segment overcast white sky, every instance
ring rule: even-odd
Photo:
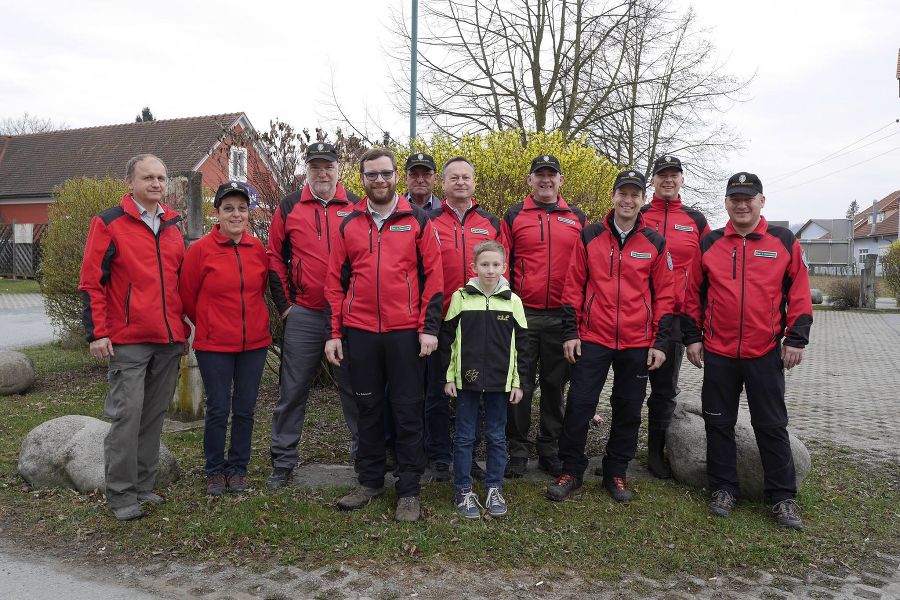
[[[408,68],[406,64],[388,61],[384,48],[398,43],[388,32],[391,9],[402,9],[410,0],[333,0],[326,2],[159,1],[155,2],[0,0],[0,117],[15,117],[27,112],[78,127],[129,122],[147,104],[158,119],[244,111],[259,129],[276,116],[298,127],[333,126],[337,115],[330,103],[332,83],[343,108],[357,122],[365,122],[367,112],[377,120],[367,122],[373,133],[382,124],[400,138],[408,132],[408,118],[397,113],[390,103],[391,83],[388,71]],[[728,171],[749,170],[760,175],[767,191],[766,217],[800,224],[808,218],[841,218],[854,198],[864,207],[900,188],[900,125],[895,123],[851,148],[872,144],[781,180],[780,175],[795,172],[900,118],[896,70],[900,36],[900,3],[895,0],[779,0],[760,0],[750,3],[697,0],[691,3],[734,74],[757,74],[747,91],[748,101],[735,107],[726,117],[745,137],[747,150],[729,159]]]

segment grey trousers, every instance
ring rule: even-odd
[[[271,458],[273,468],[294,468],[299,460],[298,445],[302,436],[306,408],[310,388],[323,357],[327,331],[325,311],[317,311],[297,305],[293,305],[284,323],[284,336],[281,365],[279,398],[273,413],[271,440]],[[334,370],[338,384],[340,399],[346,423],[351,434],[351,458],[355,460],[358,447],[358,410],[352,393],[345,360],[341,367]]]
[[[153,490],[156,480],[159,458],[160,439],[165,413],[174,395],[184,344],[136,344],[114,345],[114,355],[110,357],[108,375],[109,387],[103,414],[112,421],[104,443],[106,494],[108,504],[114,509],[137,503],[137,493]]]

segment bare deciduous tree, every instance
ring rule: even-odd
[[[0,119],[0,135],[19,135],[45,132],[61,130],[70,128],[66,122],[56,122],[49,118],[42,118],[25,112],[21,117],[9,117]]]

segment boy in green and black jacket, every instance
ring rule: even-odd
[[[487,494],[485,503],[488,513],[495,518],[504,515],[508,508],[501,492],[507,456],[505,435],[507,403],[516,404],[523,398],[519,380],[526,372],[528,346],[524,308],[519,297],[511,291],[503,275],[506,268],[506,255],[504,247],[496,241],[485,241],[475,247],[473,254],[473,269],[477,276],[453,294],[441,333],[441,349],[445,364],[449,363],[445,371],[445,394],[456,399],[456,425],[454,443],[454,479],[457,511],[466,518],[480,519],[480,504],[472,489],[471,468],[477,422],[483,401],[485,419],[484,430],[487,451],[486,480]]]

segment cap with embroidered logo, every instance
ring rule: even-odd
[[[235,194],[243,196],[247,201],[249,206],[251,200],[250,193],[242,183],[234,181],[230,181],[219,186],[215,195],[213,204],[214,208],[219,208],[224,198],[227,196]]]
[[[736,194],[744,194],[752,196],[763,193],[763,186],[758,176],[752,173],[746,172],[738,172],[730,177],[727,184],[725,195],[730,196]]]
[[[680,159],[672,155],[661,155],[654,161],[652,169],[652,175],[655,175],[665,169],[673,168],[680,172],[683,172],[683,168]]]
[[[530,175],[542,168],[549,168],[561,174],[561,169],[559,161],[557,158],[551,155],[542,155],[533,159],[529,172]]]
[[[436,172],[436,163],[431,155],[424,153],[414,153],[407,158],[405,165],[405,171],[409,171],[415,167],[424,167]]]
[[[326,160],[332,162],[338,161],[338,156],[336,148],[331,144],[324,142],[317,142],[308,145],[306,156],[306,163],[316,159]]]
[[[638,187],[643,191],[646,190],[646,181],[645,177],[641,172],[634,170],[627,170],[619,173],[616,178],[614,183],[613,190],[616,190],[625,185],[634,185]]]

